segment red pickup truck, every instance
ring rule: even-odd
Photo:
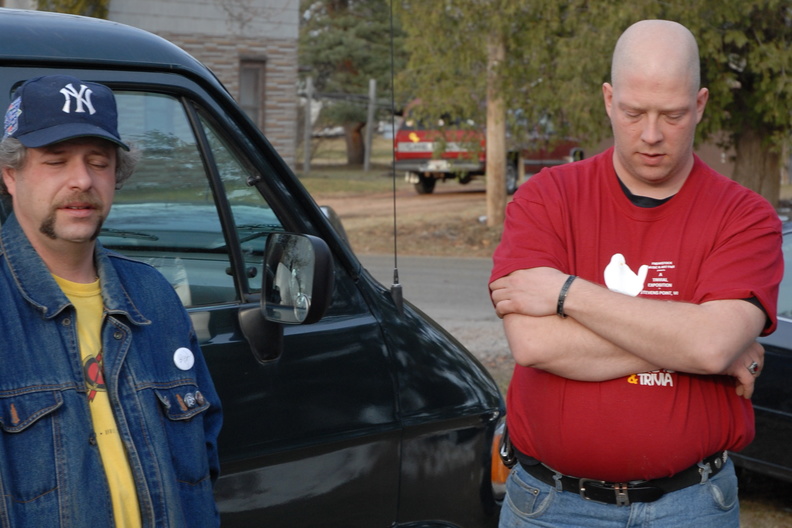
[[[469,183],[473,178],[485,176],[486,156],[484,131],[471,128],[426,128],[421,122],[407,117],[394,137],[394,161],[396,171],[404,172],[406,181],[414,184],[416,191],[420,194],[432,193],[438,180],[456,179],[462,184]],[[583,159],[584,154],[577,141],[570,139],[552,139],[537,135],[524,145],[510,149],[508,153],[505,179],[508,194],[515,192],[520,183],[543,168]]]

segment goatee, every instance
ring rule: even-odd
[[[52,212],[48,217],[43,220],[39,228],[40,232],[52,240],[56,240],[59,238],[55,231],[56,213]],[[96,228],[89,240],[94,242],[98,237],[100,235],[104,220],[104,216],[99,216]]]

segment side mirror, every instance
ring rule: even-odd
[[[268,321],[285,324],[311,324],[321,319],[330,303],[334,284],[334,275],[332,255],[326,243],[315,236],[280,233],[269,235],[265,248],[263,285],[261,299],[261,312]]]
[[[332,255],[326,243],[316,236],[279,233],[269,235],[265,248],[264,259],[264,273],[260,307],[239,311],[240,327],[256,360],[263,364],[281,357],[283,350],[283,324],[311,324],[321,319],[330,303],[334,285],[334,272]]]

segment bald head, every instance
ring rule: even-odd
[[[693,147],[696,127],[703,117],[709,94],[707,88],[700,88],[700,70],[697,44],[692,34],[684,27],[674,22],[655,20],[646,20],[635,24],[626,30],[617,43],[613,56],[612,83],[603,83],[602,89],[606,111],[610,119],[614,136],[613,162],[617,175],[633,194],[661,199],[671,196],[680,190],[694,165]]]
[[[611,73],[611,81],[615,89],[629,75],[636,74],[650,78],[672,78],[680,82],[688,82],[692,93],[697,92],[700,86],[700,71],[698,47],[695,38],[689,30],[676,22],[661,20],[644,20],[631,25],[619,39],[614,50]]]

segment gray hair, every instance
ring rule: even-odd
[[[8,137],[0,142],[0,170],[7,168],[15,170],[19,170],[23,168],[26,162],[28,149],[20,142],[17,139]],[[120,189],[123,185],[133,174],[140,156],[140,152],[136,150],[127,151],[120,147],[116,147],[116,189]],[[0,176],[0,195],[7,195],[8,191],[4,181]]]

